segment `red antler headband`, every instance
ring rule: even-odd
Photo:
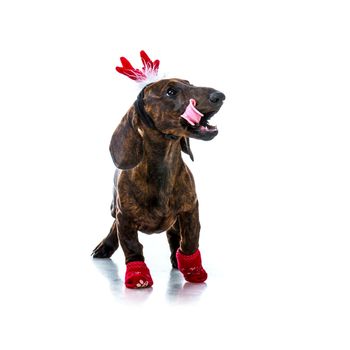
[[[123,67],[116,67],[116,70],[120,73],[127,76],[129,78],[138,82],[144,82],[149,80],[153,80],[157,77],[160,61],[158,60],[152,61],[146,53],[142,50],[140,54],[143,65],[142,70],[136,69],[132,66],[128,59],[121,57],[120,60]]]

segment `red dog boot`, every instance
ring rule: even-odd
[[[143,288],[150,287],[153,285],[153,281],[149,270],[147,266],[144,262],[140,261],[133,261],[126,264],[125,284],[127,288]]]
[[[178,248],[176,255],[179,270],[182,272],[186,281],[196,283],[202,283],[207,279],[207,275],[206,271],[202,267],[200,251],[198,249],[191,255],[184,255]]]

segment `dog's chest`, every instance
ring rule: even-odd
[[[135,217],[140,230],[146,232],[161,232],[166,230],[172,226],[176,220],[177,215],[180,209],[177,203],[171,198],[163,198],[158,196],[154,196],[149,198],[139,205],[138,211],[138,215]]]
[[[133,219],[140,231],[147,233],[156,233],[165,231],[171,227],[175,222],[179,213],[182,212],[185,207],[179,202],[177,197],[172,195],[166,198],[159,196],[143,196],[143,198],[127,198],[128,204],[124,206],[125,202],[125,198],[120,200],[120,206],[119,210],[123,212]]]
[[[185,169],[177,178],[166,176],[162,173],[152,171],[152,173],[142,174],[138,172],[122,174],[118,182],[118,209],[132,219],[137,225],[139,230],[147,233],[158,232],[162,232],[170,228],[174,223],[181,212],[191,212],[195,206],[197,201],[193,179],[189,171]]]

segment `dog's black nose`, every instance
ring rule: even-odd
[[[214,91],[216,92],[212,92],[209,96],[209,101],[215,104],[220,103],[225,100],[225,95],[222,93],[218,91]]]

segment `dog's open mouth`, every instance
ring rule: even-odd
[[[210,140],[214,138],[218,134],[218,130],[216,126],[210,124],[210,118],[218,111],[212,111],[204,114],[199,111],[195,108],[197,102],[193,99],[191,99],[190,102],[185,111],[181,116],[181,123],[184,128],[191,133],[192,137],[201,139],[206,140]]]

